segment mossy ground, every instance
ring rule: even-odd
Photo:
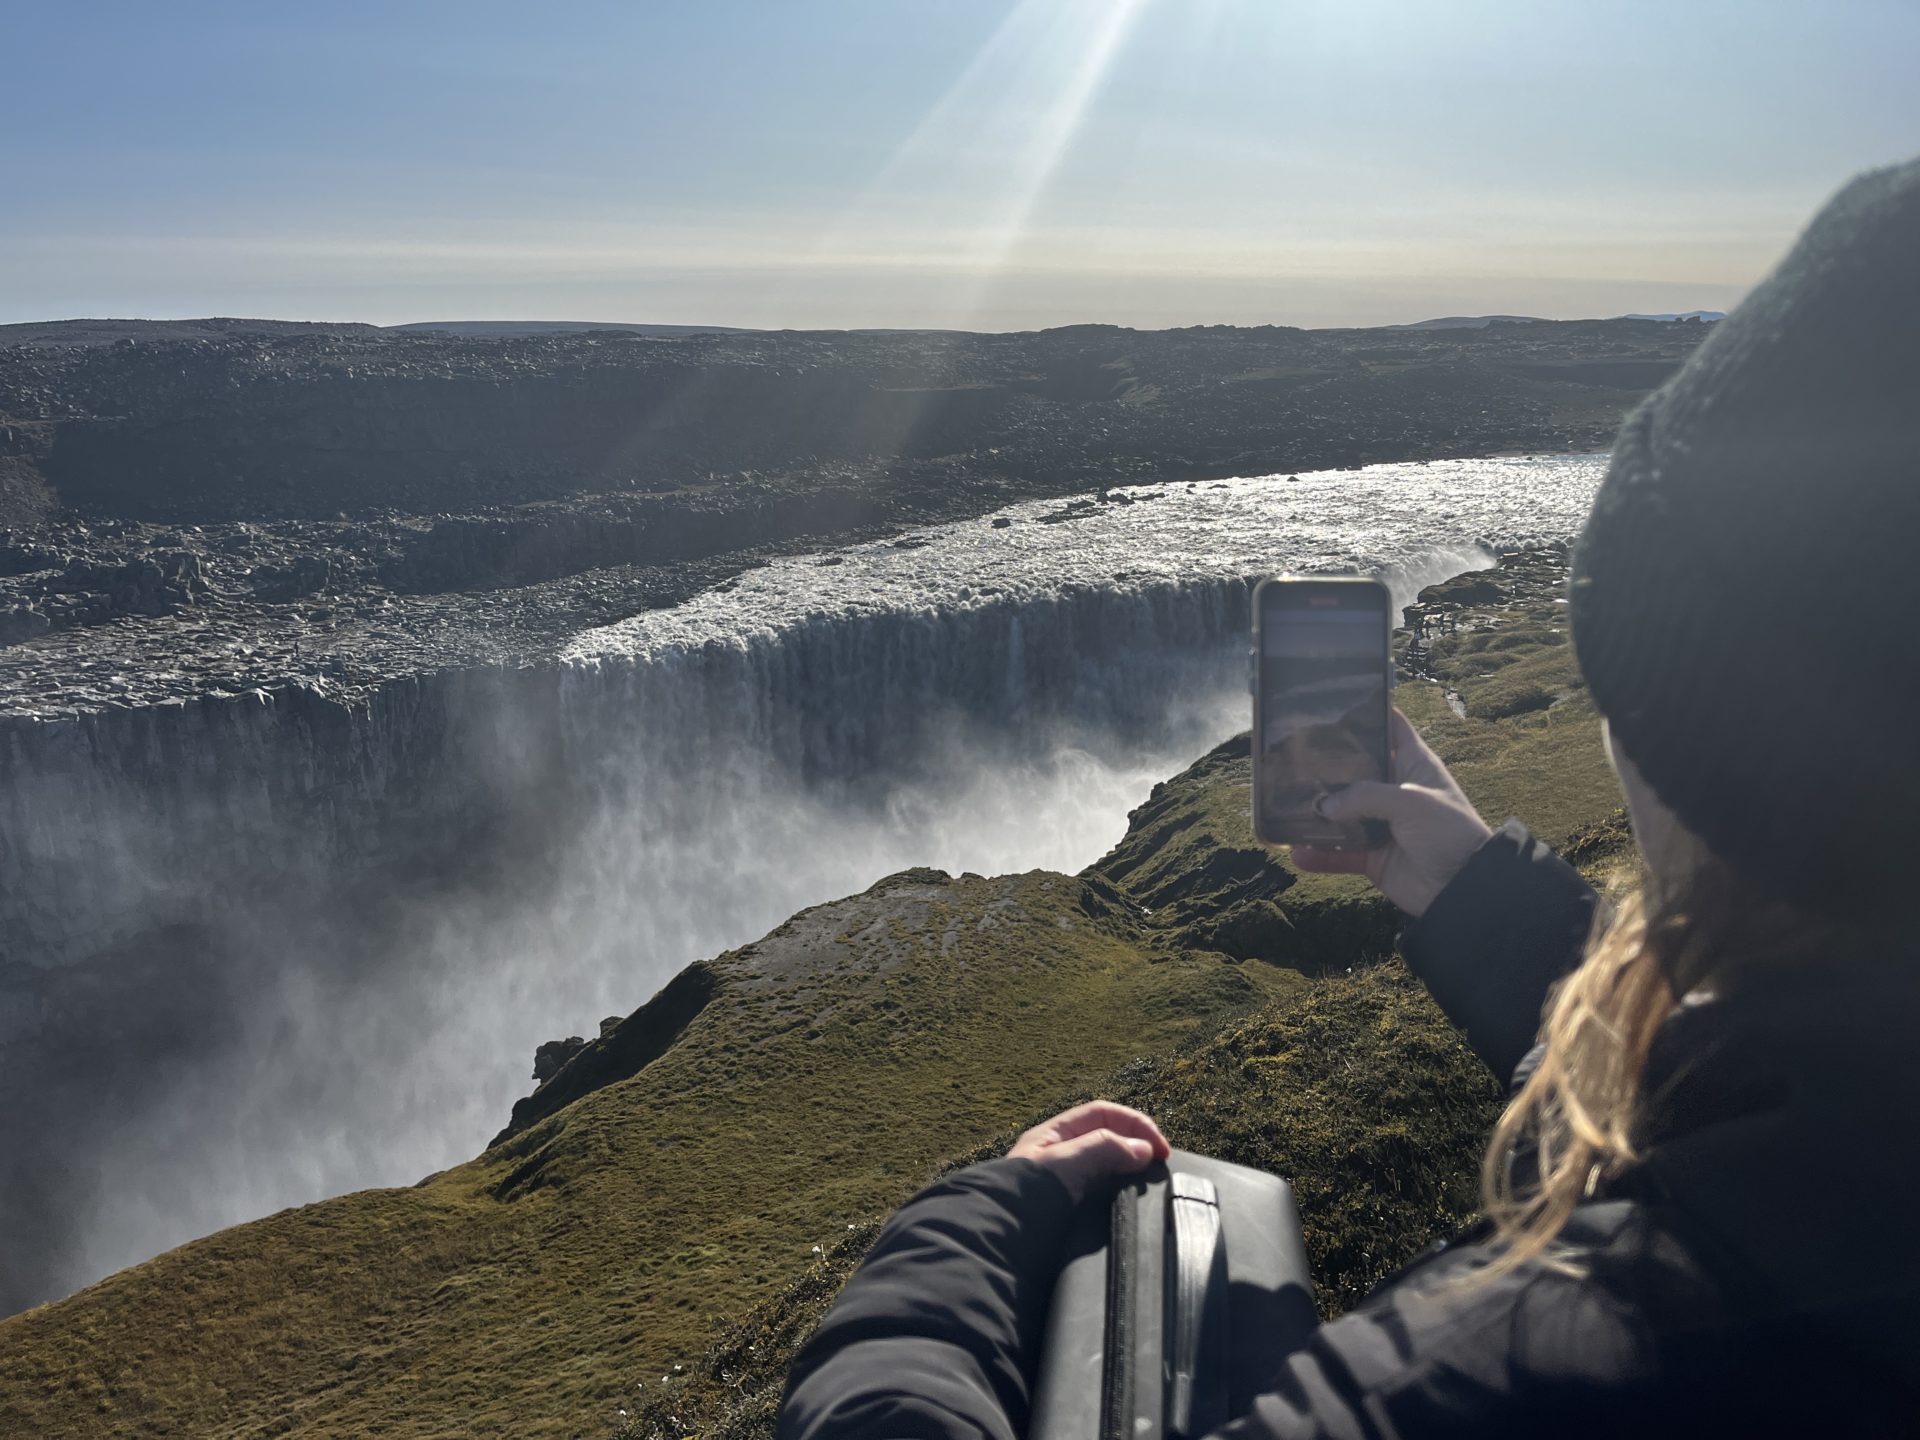
[[[1179,1141],[1293,1176],[1326,1302],[1339,1306],[1468,1211],[1473,1161],[1495,1103],[1490,1084],[1421,991],[1394,967],[1376,968],[1395,928],[1391,911],[1355,880],[1295,875],[1251,841],[1245,744],[1223,746],[1154,794],[1114,853],[1079,878],[1041,872],[992,879],[907,871],[860,895],[803,912],[756,944],[707,962],[712,991],[689,1015],[645,1008],[628,1022],[646,1043],[597,1042],[559,1074],[580,1098],[518,1130],[473,1161],[407,1189],[364,1192],[278,1214],[187,1245],[54,1305],[0,1322],[0,1433],[30,1435],[604,1435],[647,1383],[714,1346],[753,1345],[754,1386],[694,1363],[681,1408],[708,1427],[763,1426],[779,1368],[881,1215],[954,1158],[983,1153],[1060,1102],[1101,1087],[1156,1110]],[[1510,605],[1513,660],[1482,667],[1435,648],[1434,679],[1402,686],[1400,701],[1490,815],[1520,814],[1597,870],[1619,865],[1618,797],[1550,602],[1538,612]],[[1520,663],[1557,703],[1512,712],[1488,697]]]
[[[1292,1177],[1323,1314],[1338,1314],[1434,1239],[1459,1228],[1475,1210],[1475,1165],[1500,1101],[1499,1087],[1396,960],[1318,979],[1297,993],[1232,1022],[1197,1046],[1125,1065],[1095,1091],[1154,1113],[1176,1145]],[[618,1440],[767,1440],[791,1353],[812,1330],[879,1230],[879,1217],[856,1225],[803,1268],[786,1289],[723,1330],[706,1353],[680,1371],[635,1379]],[[971,1160],[1004,1151],[1011,1133],[956,1159]],[[1045,1111],[1083,1098],[1064,1094]]]
[[[1037,1098],[1092,1083],[1130,1055],[1163,1048],[1301,982],[1294,972],[1203,955],[1149,952],[1133,921],[1077,878],[1047,874],[947,881],[909,873],[851,899],[805,912],[757,945],[718,959],[719,992],[656,1061],[415,1189],[357,1193],[231,1229],[0,1325],[0,1433],[237,1435],[266,1433],[563,1434],[595,1432],[632,1376],[694,1352],[718,1317],[775,1289],[817,1244],[899,1199],[945,1157],[1029,1114]]]

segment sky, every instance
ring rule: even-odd
[[[1819,202],[1853,172],[1920,154],[1920,4],[1904,0],[992,0],[275,0],[0,0],[0,133],[9,140],[0,197],[0,320],[237,315],[391,323],[457,319],[585,320],[807,328],[926,327],[1015,330],[1069,323],[1370,325],[1485,312],[1562,317],[1730,307],[1781,253]]]

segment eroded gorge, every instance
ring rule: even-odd
[[[1112,844],[1151,785],[1242,725],[1246,585],[1272,571],[1352,568],[1386,575],[1402,598],[1503,548],[1566,538],[1584,512],[1617,410],[1685,353],[1688,327],[1614,322],[1468,332],[1064,331],[1032,336],[580,336],[485,342],[330,327],[21,344],[0,349],[7,533],[0,547],[0,1052],[10,1224],[0,1303],[19,1309],[231,1221],[357,1186],[406,1183],[471,1154],[503,1124],[537,1044],[631,1009],[685,965],[909,864],[978,872],[1083,867]]]

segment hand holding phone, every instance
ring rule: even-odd
[[[1372,849],[1338,849],[1295,844],[1289,857],[1297,870],[1315,873],[1351,873],[1365,875],[1385,896],[1410,916],[1418,918],[1489,837],[1492,832],[1440,759],[1396,708],[1390,720],[1391,783],[1358,782],[1328,799],[1324,808],[1337,820],[1373,819],[1388,826],[1387,843]]]
[[[1339,579],[1267,580],[1255,593],[1254,829],[1263,841],[1291,846],[1294,867],[1309,872],[1363,874],[1408,915],[1419,916],[1492,833],[1442,762],[1390,703],[1388,593],[1377,582]]]

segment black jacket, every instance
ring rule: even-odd
[[[1580,1278],[1537,1264],[1468,1290],[1440,1283],[1487,1262],[1490,1249],[1470,1233],[1403,1272],[1276,1365],[1274,1391],[1220,1434],[1235,1437],[1389,1437],[1541,1435],[1920,1435],[1920,1165],[1920,963],[1907,952],[1836,958],[1677,1012],[1661,1031],[1646,1077],[1661,1123],[1642,1165],[1579,1208],[1563,1236],[1586,1270]],[[778,1429],[787,1438],[1019,1437],[1070,1206],[1064,1187],[1033,1161],[1002,1159],[954,1173],[903,1206],[793,1366]],[[1575,871],[1513,823],[1484,847],[1401,941],[1407,959],[1489,1065],[1510,1080],[1532,1045],[1547,988],[1577,959],[1595,899]]]

